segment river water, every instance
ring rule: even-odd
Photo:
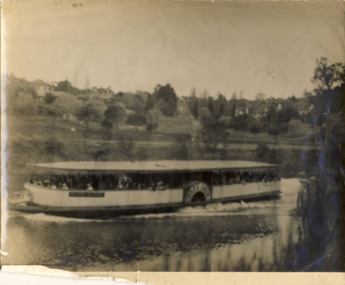
[[[73,271],[233,271],[293,271],[294,246],[298,238],[296,222],[292,213],[296,208],[298,191],[303,187],[298,179],[283,179],[281,183],[282,193],[280,199],[244,203],[210,204],[205,207],[183,208],[173,213],[136,215],[119,217],[106,220],[69,218],[46,215],[42,213],[30,214],[10,211],[5,233],[6,240],[1,249],[8,254],[2,258],[2,264],[10,265],[41,265]]]

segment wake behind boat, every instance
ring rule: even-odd
[[[40,212],[57,215],[85,217],[143,213],[172,211],[185,206],[203,205],[208,203],[270,198],[280,196],[280,182],[276,165],[258,162],[244,161],[185,161],[165,160],[167,161],[105,162],[63,162],[41,163],[30,165],[32,176],[24,186],[29,198],[24,202],[10,205],[10,209],[28,212]]]

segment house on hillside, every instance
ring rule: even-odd
[[[300,115],[306,115],[313,107],[309,102],[307,98],[302,98],[298,100],[294,105]]]
[[[54,85],[47,83],[42,80],[37,80],[33,82],[33,84],[36,90],[38,97],[38,98],[42,98],[47,94],[45,93],[50,92],[54,90]]]
[[[262,103],[257,104],[253,106],[251,112],[254,118],[259,119],[260,119],[266,116],[268,109],[268,107],[266,103],[262,102]]]
[[[239,100],[236,102],[235,117],[237,117],[241,115],[245,115],[249,114],[249,106],[247,102],[243,100]]]
[[[100,99],[106,100],[110,100],[110,98],[114,95],[116,94],[109,88],[101,88],[93,87],[92,89],[93,93],[94,93],[100,96],[102,98]]]

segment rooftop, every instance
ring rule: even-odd
[[[79,161],[42,163],[34,164],[30,164],[31,167],[42,169],[53,170],[88,171],[104,171],[127,172],[155,172],[178,171],[205,171],[210,170],[233,169],[260,168],[273,167],[276,165],[267,163],[247,161],[227,160],[222,161],[220,160],[201,160],[189,161],[167,160],[159,160],[155,161],[137,161],[133,162],[129,161]]]

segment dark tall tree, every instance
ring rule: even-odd
[[[53,93],[49,92],[48,92],[45,94],[44,101],[46,104],[51,104],[55,101],[56,97]]]
[[[267,111],[266,116],[266,123],[270,125],[277,124],[278,124],[279,120],[278,113],[276,106],[272,104],[273,105],[270,105]]]
[[[189,153],[188,148],[192,140],[192,136],[189,134],[181,133],[174,136],[174,140],[170,147],[170,155],[172,159],[185,160],[189,158]]]
[[[145,104],[145,113],[146,113],[151,110],[155,107],[155,101],[153,95],[149,94],[148,94]]]
[[[199,104],[198,99],[195,95],[196,92],[194,87],[194,92],[190,92],[193,94],[188,98],[187,99],[187,105],[189,110],[196,120],[199,116]]]
[[[311,92],[306,94],[312,104],[314,105],[313,120],[319,128],[322,140],[327,139],[328,132],[327,130],[322,136],[321,129],[322,125],[327,123],[327,118],[333,113],[342,109],[344,105],[344,83],[345,65],[340,63],[330,64],[326,58],[322,57],[316,61],[317,63],[312,80],[316,88]]]
[[[236,107],[237,101],[236,92],[234,92],[230,101],[229,100],[229,104],[230,116],[233,118],[235,118],[236,114]]]
[[[312,115],[312,126],[315,130],[320,129],[315,134],[320,145],[317,162],[313,164],[313,168],[306,166],[308,177],[313,176],[305,184],[305,190],[300,192],[297,211],[302,221],[299,231],[304,238],[299,243],[296,248],[302,254],[297,254],[296,266],[312,271],[342,270],[344,265],[343,260],[344,255],[342,230],[343,224],[343,173],[342,148],[344,144],[345,133],[344,118],[345,65],[340,63],[330,64],[326,58],[319,58],[317,63],[312,81],[314,83],[315,89],[307,95],[314,107]],[[310,154],[303,152],[304,161],[309,161]]]
[[[208,108],[212,116],[214,116],[214,101],[212,97],[209,97],[208,100]]]
[[[117,128],[120,123],[125,121],[126,119],[126,113],[125,108],[120,105],[110,105],[112,106],[108,106],[104,113],[105,121],[112,123]]]
[[[227,100],[225,96],[220,93],[219,92],[217,100],[215,100],[213,106],[214,104],[214,116],[218,119],[224,115],[226,115],[227,111]]]
[[[177,108],[177,97],[175,91],[170,85],[171,84],[166,84],[165,86],[157,85],[154,91],[154,95],[155,101],[156,101],[159,108],[163,115],[168,116],[174,116],[176,112]]]
[[[224,143],[226,143],[228,138],[229,133],[226,129],[226,122],[217,119],[212,116],[208,115],[210,116],[204,116],[201,120],[201,128],[199,134],[202,142],[206,148],[207,151],[216,151],[218,148],[219,144]]]
[[[261,131],[263,131],[264,128],[262,123],[258,120],[255,120],[251,122],[249,127],[249,131],[255,135]]]
[[[284,104],[282,108],[279,112],[278,114],[279,120],[282,123],[287,123],[292,119],[299,119],[300,117],[299,113],[295,106],[289,103],[285,104]]]
[[[127,119],[126,124],[130,125],[135,126],[135,130],[137,131],[138,126],[142,126],[147,125],[147,121],[145,116],[143,114],[133,113],[134,114],[130,114]]]

